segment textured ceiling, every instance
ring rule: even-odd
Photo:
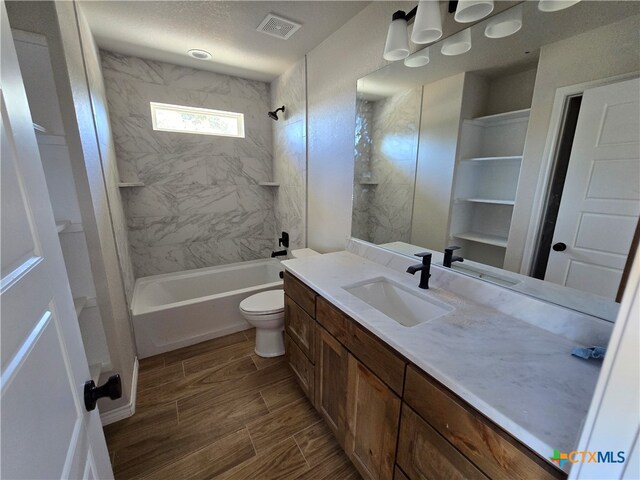
[[[252,79],[270,81],[282,73],[292,64],[319,44],[367,5],[367,1],[115,1],[81,1],[83,10],[100,47],[110,51]],[[257,32],[256,28],[268,13],[275,13],[303,25],[289,40],[282,40]],[[193,48],[207,50],[213,54],[213,59],[205,61],[192,59],[185,53]]]

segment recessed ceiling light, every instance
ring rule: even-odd
[[[201,60],[207,60],[212,58],[212,54],[206,51],[199,49],[192,49],[187,52],[191,57]]]

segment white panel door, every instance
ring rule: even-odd
[[[29,110],[4,3],[0,4],[1,28],[1,62],[0,85],[1,132],[0,190],[1,224],[1,277],[0,282],[1,378],[1,453],[0,476],[7,479],[108,478],[113,477],[98,411],[86,412],[83,400],[84,383],[90,376],[61,252]]]
[[[552,244],[555,248],[550,252],[545,280],[614,299],[616,295],[640,212],[640,80],[633,79],[588,90],[584,93]]]

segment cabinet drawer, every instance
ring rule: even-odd
[[[410,365],[407,369],[407,374],[404,397],[405,402],[491,479],[565,479],[566,474],[543,460],[514,438],[453,394]]]
[[[285,270],[284,277],[284,289],[287,295],[292,299],[308,314],[314,319],[316,314],[315,310],[316,293],[297,279],[291,274]]]
[[[479,470],[465,457],[423,420],[407,405],[403,403],[397,457],[397,463],[411,480],[417,480],[441,478],[452,480],[487,480],[486,476]]]
[[[289,335],[285,333],[285,353],[288,364],[306,396],[313,402],[314,398],[314,366]]]
[[[315,332],[315,320],[310,317],[297,303],[292,300],[289,296],[285,295],[285,329],[291,338],[305,354],[312,363],[316,363],[314,354],[315,346],[314,338]]]
[[[350,351],[364,364],[389,386],[396,394],[402,395],[406,361],[372,334],[368,332],[356,322],[321,297],[318,297],[317,306],[317,321],[332,335]]]

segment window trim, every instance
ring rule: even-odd
[[[244,114],[239,112],[234,112],[217,110],[205,108],[194,107],[156,102],[150,102],[151,117],[153,130],[178,133],[186,133],[202,135],[219,136],[234,138],[245,138]],[[221,117],[232,118],[236,119],[238,123],[238,134],[234,135],[181,129],[174,129],[158,127],[156,123],[156,108],[198,114],[216,115]]]

